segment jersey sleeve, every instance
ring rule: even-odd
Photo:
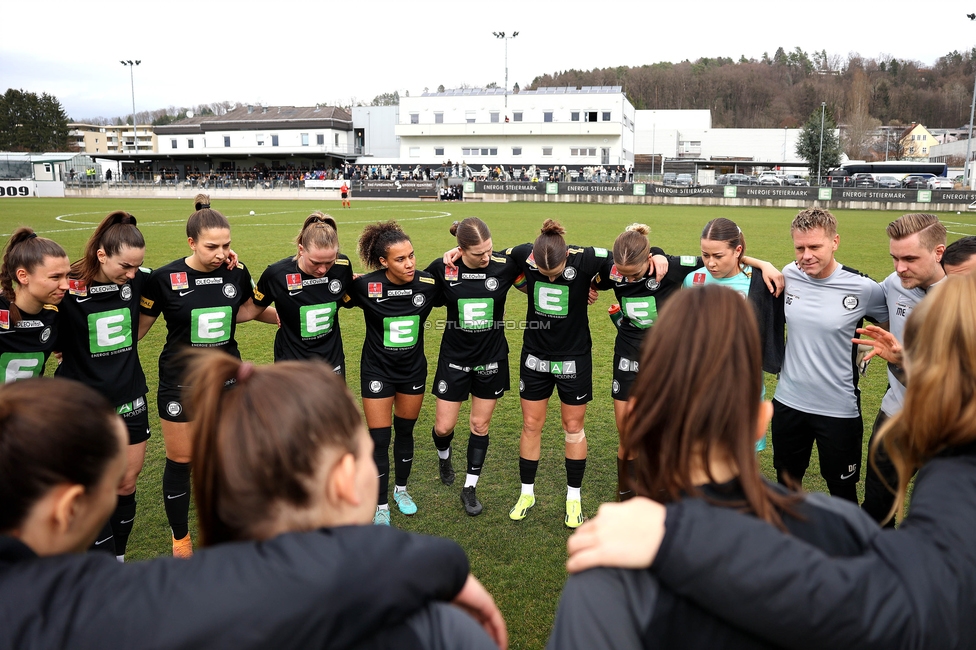
[[[869,318],[877,322],[884,322],[889,320],[886,295],[883,287],[878,283],[866,277],[867,283],[867,290],[866,295],[867,303],[866,314]]]
[[[533,245],[530,243],[526,243],[510,248],[505,251],[506,255],[510,256],[514,262],[520,273],[524,273],[528,267],[527,260],[532,251]]]
[[[266,307],[273,303],[276,297],[274,287],[272,265],[269,265],[262,274],[254,290],[254,302],[256,306]]]
[[[689,256],[674,256],[666,255],[669,263],[668,271],[665,276],[677,284],[681,284],[685,282],[688,277],[698,269],[704,266],[700,257],[692,258],[696,263],[690,267],[684,263]],[[687,284],[684,286],[691,286]]]
[[[601,247],[586,247],[584,258],[587,264],[586,273],[587,277],[594,278],[600,274],[609,275],[610,271],[613,266],[613,259],[609,250]]]
[[[144,286],[142,294],[140,298],[140,313],[154,317],[158,317],[162,310],[163,306],[160,275],[158,271],[154,271],[150,275]]]
[[[615,282],[611,277],[615,267],[611,252],[607,257],[607,262],[599,266],[596,274],[593,278],[593,283],[598,290],[604,290],[613,289]]]
[[[242,304],[255,297],[254,291],[255,285],[249,271],[243,264],[239,262],[238,266],[241,272],[240,287],[239,289],[241,293],[241,304]]]

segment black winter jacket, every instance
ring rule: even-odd
[[[469,569],[464,551],[453,541],[373,526],[356,526],[281,535],[269,541],[225,544],[196,552],[191,559],[163,558],[123,565],[102,552],[40,558],[16,539],[0,536],[0,648],[235,648],[346,648],[356,646],[379,631],[397,625],[433,600],[451,601],[464,585]]]
[[[976,648],[976,443],[949,450],[927,463],[918,473],[908,515],[898,530],[885,531],[873,538],[865,555],[853,558],[829,558],[820,550],[780,533],[764,523],[692,500],[668,505],[665,537],[652,568],[662,583],[733,624],[779,646],[798,649],[849,648],[853,650],[935,648],[942,650]]]

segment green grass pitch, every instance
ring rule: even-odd
[[[459,498],[465,460],[467,407],[463,407],[453,449],[459,478],[451,489],[440,484],[430,433],[435,401],[428,395],[416,428],[416,453],[410,489],[419,506],[418,514],[408,519],[394,510],[393,524],[404,529],[454,538],[468,551],[473,571],[493,593],[509,625],[513,648],[540,648],[546,642],[565,576],[565,542],[570,532],[563,526],[565,477],[557,398],[553,397],[543,437],[543,454],[537,481],[537,505],[523,522],[511,522],[507,515],[518,494],[518,442],[521,420],[517,391],[520,332],[510,331],[513,391],[500,401],[491,425],[491,445],[478,492],[486,509],[475,519],[464,514]],[[353,259],[356,272],[365,270],[355,255],[356,239],[364,223],[396,218],[413,240],[420,269],[456,243],[447,231],[452,220],[477,215],[490,225],[496,250],[533,240],[544,218],[556,218],[567,228],[569,244],[611,247],[617,234],[633,221],[650,224],[652,243],[674,254],[697,254],[700,231],[707,221],[721,215],[735,220],[746,235],[748,253],[782,267],[793,258],[788,226],[797,209],[537,203],[438,203],[353,201],[353,209],[342,210],[338,201],[213,200],[214,206],[230,218],[234,248],[256,279],[268,264],[294,253],[293,240],[306,216],[316,208],[337,217],[342,250]],[[192,199],[0,199],[0,229],[5,239],[18,225],[26,225],[64,245],[73,261],[79,257],[95,224],[111,210],[123,209],[135,214],[147,241],[146,266],[155,267],[188,254],[184,229],[186,217],[192,212]],[[608,291],[590,309],[594,367],[594,400],[589,406],[586,424],[589,458],[583,490],[584,515],[593,516],[601,502],[614,500],[616,434],[610,392],[613,327],[605,312],[614,299]],[[166,329],[160,321],[140,345],[143,365],[149,380],[153,433],[138,488],[138,514],[126,559],[139,560],[170,553],[170,536],[160,496],[164,446],[155,415],[156,363]],[[879,280],[892,271],[884,227],[901,213],[886,211],[837,211],[841,241],[837,259]],[[271,363],[274,328],[261,323],[246,323],[237,330],[243,358],[259,363]],[[341,314],[348,368],[347,382],[355,395],[359,392],[358,360],[363,338],[363,321],[358,309]],[[866,441],[886,385],[884,365],[875,361],[861,383]],[[953,239],[976,232],[976,215],[943,214]],[[426,349],[432,380],[441,333],[434,327],[427,332]],[[525,312],[525,296],[513,291],[508,304],[509,318],[520,320]],[[815,454],[804,485],[810,490],[824,491]],[[760,453],[763,470],[772,478],[771,449]],[[772,395],[776,378],[767,375],[767,394]],[[443,308],[431,314],[431,322],[445,317]]]

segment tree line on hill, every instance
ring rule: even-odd
[[[68,117],[57,98],[46,93],[38,94],[10,88],[0,98],[0,151],[23,152],[37,152],[65,150],[68,139]]]
[[[789,53],[780,46],[771,57],[765,53],[761,59],[703,58],[694,61],[664,62],[640,66],[561,71],[536,77],[528,88],[543,86],[593,86],[620,85],[637,109],[710,109],[714,128],[798,128],[825,102],[842,126],[866,130],[881,125],[905,125],[916,122],[932,127],[956,127],[967,124],[976,67],[976,48],[964,53],[954,51],[938,59],[934,65],[882,55],[877,58],[865,58],[853,52],[845,59],[822,52],[807,53],[798,47]]]

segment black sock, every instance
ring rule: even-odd
[[[135,492],[129,495],[119,495],[116,508],[110,518],[110,522],[115,540],[115,547],[116,555],[124,555],[126,551],[127,543],[129,537],[132,530],[136,512],[136,499]]]
[[[566,458],[565,462],[567,478],[567,486],[573,488],[579,488],[581,487],[586,465],[586,459],[578,459],[580,460]]]
[[[164,498],[164,506],[168,521],[175,539],[183,539],[188,533],[188,516],[189,518],[191,476],[190,463],[179,463],[167,458],[165,464],[162,483]]]
[[[394,458],[395,486],[405,486],[411,472],[414,449],[413,431],[417,419],[408,419],[394,416],[393,422],[394,436],[393,446]]]
[[[539,460],[529,460],[520,456],[519,461],[520,482],[524,484],[534,484],[539,462]]]
[[[114,557],[116,553],[112,529],[110,522],[106,521],[103,527],[89,549],[91,551],[105,552],[110,554]]]
[[[380,428],[370,428],[369,432],[374,444],[374,461],[377,466],[379,479],[378,505],[384,505],[388,504],[388,495],[389,473],[390,464],[389,459],[389,448],[392,432],[392,427],[382,427]]]
[[[432,436],[435,448],[439,451],[445,451],[449,449],[454,437],[454,432],[453,430],[445,436],[438,436],[434,428],[432,428]]]
[[[486,457],[487,451],[489,444],[489,434],[481,436],[471,433],[469,437],[467,451],[467,473],[477,476],[480,476]]]

